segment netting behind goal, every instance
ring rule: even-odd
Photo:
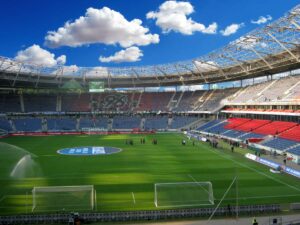
[[[78,210],[76,211],[83,210],[93,210],[95,203],[95,196],[94,187],[91,185],[84,186],[52,186],[38,187],[34,187],[32,191],[33,203],[32,211],[38,212],[47,211],[69,211]]]
[[[213,191],[211,182],[182,182],[178,183],[155,183],[155,202],[156,207],[185,207],[192,206],[209,205],[213,205],[214,203]]]

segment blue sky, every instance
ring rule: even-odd
[[[281,17],[286,12],[298,4],[300,0],[203,0],[175,1],[167,6],[166,1],[156,0],[53,0],[9,0],[1,2],[0,13],[1,34],[0,39],[1,46],[0,55],[28,62],[32,59],[36,64],[43,63],[51,65],[59,64],[83,66],[135,66],[159,64],[191,59],[221,47],[252,30],[265,24],[250,23],[259,20],[260,16],[270,19],[267,23]],[[110,31],[112,24],[106,24],[106,16],[99,21],[95,19],[98,13],[105,16],[112,15],[110,22],[116,25],[121,24],[114,20],[116,14],[123,16],[123,24],[120,32]],[[96,26],[101,25],[95,34],[90,34],[93,30],[84,31],[84,25],[78,27],[74,21],[83,15],[83,20],[89,21]],[[178,23],[166,22],[166,18],[174,15],[168,15],[168,6],[175,6],[179,8]],[[221,31],[232,25],[240,27],[226,36]],[[92,21],[85,13],[89,7],[95,10],[89,15],[96,15]],[[193,28],[185,26],[178,29],[177,25],[182,22],[190,23]],[[179,14],[184,10],[193,9],[193,13]],[[65,24],[68,21],[74,29],[69,31]],[[218,24],[216,29],[208,29],[214,23]],[[131,23],[135,19],[140,19],[141,23]],[[51,41],[45,42],[47,36],[52,36]],[[63,28],[65,32],[59,33],[58,28]],[[55,35],[50,35],[48,31],[54,31]],[[150,29],[141,33],[140,29]],[[107,11],[103,12],[103,7],[107,7]],[[138,29],[131,34],[133,28]],[[165,11],[158,7],[164,6]],[[128,40],[129,42],[123,43],[122,40]],[[129,32],[132,36],[126,38]],[[145,16],[152,11],[152,15]],[[98,60],[101,55],[103,60]],[[163,23],[159,23],[160,18]]]

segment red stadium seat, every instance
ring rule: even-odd
[[[281,138],[285,138],[290,140],[299,141],[300,141],[300,125],[296,126],[290,129],[285,132],[283,132],[280,136]]]

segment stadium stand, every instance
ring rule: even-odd
[[[241,136],[247,134],[247,133],[241,131],[233,130],[228,130],[221,135],[237,139]]]
[[[172,96],[173,92],[165,92],[163,93],[143,93],[142,96],[141,100],[136,110],[139,111],[168,111],[168,107],[167,107]]]
[[[104,129],[108,127],[108,118],[104,116],[100,117],[97,117],[94,119],[93,120],[95,124],[95,127],[100,128],[104,128]]]
[[[252,138],[258,138],[263,139],[265,136],[270,135],[274,136],[279,134],[279,139],[277,138],[266,141],[263,145],[273,148],[277,146],[277,142],[283,141],[283,149],[290,147],[295,145],[295,141],[300,141],[300,127],[297,123],[291,122],[278,121],[260,120],[253,120],[245,118],[230,118],[224,121],[220,120],[214,120],[207,123],[199,127],[197,130],[204,131],[209,133],[218,134],[228,137],[242,140],[246,140]],[[294,142],[290,142],[284,139],[289,139],[294,141]]]
[[[263,83],[258,84],[245,87],[240,90],[236,92],[231,96],[227,98],[227,104],[234,103],[242,103],[240,104],[249,103],[247,104],[276,102],[286,101],[290,102],[299,101],[300,93],[299,89],[300,85],[300,76],[290,76],[277,80],[267,81]]]
[[[213,126],[208,128],[209,129],[206,129],[207,132],[217,134],[221,134],[227,131],[224,127],[227,123],[228,122],[224,121],[222,122],[217,124]]]
[[[298,144],[291,148],[287,150],[287,152],[300,156],[300,145],[298,142]]]
[[[222,100],[227,97],[235,93],[238,89],[230,88],[229,88],[225,90],[213,90],[208,92],[208,95],[204,101],[203,104],[198,107],[196,111],[198,110],[201,111],[215,111],[219,109],[224,106],[221,103]]]
[[[236,130],[247,132],[251,132],[258,128],[271,122],[270,120],[252,120],[250,121],[245,123],[241,125],[234,128]]]
[[[79,125],[79,129],[88,129],[92,128],[101,129],[107,129],[108,127],[108,118],[105,116],[97,117],[83,116],[80,118]]]
[[[145,130],[153,130],[166,129],[168,125],[168,116],[162,116],[158,115],[160,116],[148,116],[144,118],[146,118],[145,125]]]
[[[129,129],[140,128],[141,118],[137,116],[115,116],[113,119],[113,129]]]
[[[172,123],[170,128],[172,129],[176,129],[181,128],[194,122],[199,118],[191,116],[174,116],[172,119]]]
[[[234,128],[239,126],[245,123],[250,121],[252,119],[244,118],[229,118],[228,120],[228,124],[224,127],[227,129],[234,129]]]
[[[0,112],[21,112],[20,97],[19,95],[15,94],[1,94],[0,98]]]
[[[282,139],[283,138],[291,140],[300,142],[300,126],[298,123],[298,126],[296,126],[279,135]]]
[[[13,121],[15,125],[16,130],[22,132],[28,132],[41,131],[41,119],[37,118],[22,118],[18,119],[14,119]]]
[[[32,95],[34,94],[28,95],[30,94],[24,94],[23,96],[24,102],[25,112],[45,112],[49,111],[53,112],[56,111],[56,107],[57,97],[56,95],[50,95],[38,94]]]
[[[0,129],[4,130],[9,132],[12,131],[12,128],[10,123],[8,119],[4,117],[1,117],[0,120]]]
[[[294,82],[294,78],[290,77],[288,77],[280,80],[276,80],[272,82],[269,82],[269,84],[265,90],[261,93],[259,93],[260,95],[257,99],[256,101],[258,102],[275,101],[281,100],[285,94],[281,92],[283,91],[281,90],[287,90],[293,86]]]
[[[76,119],[66,118],[50,118],[48,119],[47,120],[48,126],[48,130],[51,131],[72,131],[76,130]]]
[[[197,130],[200,130],[205,131],[206,129],[210,129],[209,128],[214,126],[222,122],[222,120],[213,120],[211,121],[210,121],[204,124],[197,128]]]
[[[118,111],[129,111],[131,108],[131,93],[123,93],[121,94],[116,94],[112,95],[108,94],[109,95],[103,94],[105,97],[104,101],[101,103],[103,108],[107,110],[107,106],[110,109]]]
[[[57,111],[68,112],[80,112],[103,111],[117,111],[121,112],[144,111],[158,111],[167,112],[172,108],[172,112],[203,111],[209,111],[207,112],[218,110],[222,105],[221,101],[227,96],[238,90],[239,89],[232,89],[228,90],[220,90],[185,92],[170,92],[152,93],[148,92],[142,93],[111,93],[91,94],[87,93],[79,94],[73,94],[67,93],[63,95],[45,94],[25,94],[21,96],[17,94],[1,94],[0,108],[1,112],[53,112]],[[23,99],[24,110],[22,108],[21,99]]]
[[[88,128],[86,129],[91,128],[95,128],[95,124],[94,120],[88,117],[81,117],[80,120],[79,124],[79,128],[81,129]]]
[[[275,138],[273,139],[272,139],[263,143],[264,146],[270,147],[275,149],[282,150],[282,151],[287,149],[291,147],[296,145],[298,143],[295,141],[293,141],[281,138]]]
[[[285,131],[286,130],[290,129],[293,127],[297,125],[297,123],[289,122],[279,121],[275,121],[273,122],[272,122],[256,129],[252,132],[259,134],[270,135],[277,135]]]
[[[255,138],[257,138],[262,139],[266,136],[264,135],[253,133],[249,132],[251,133],[248,133],[239,137],[241,140],[245,140]]]
[[[187,91],[186,93],[185,91],[180,102],[177,107],[173,109],[179,112],[187,111],[191,111],[192,109],[192,105],[198,100],[199,96],[199,95],[196,94],[199,92],[193,91],[194,92]]]
[[[88,94],[72,95],[68,94],[70,95],[63,95],[61,99],[62,99],[61,111],[66,112],[64,111],[75,112],[86,112],[91,111],[90,106],[90,95]]]
[[[268,85],[270,83],[266,82],[265,83],[257,84],[258,85],[249,86],[244,88],[235,96],[231,96],[227,99],[232,103],[243,103],[248,102],[254,100],[256,96],[252,93],[259,93],[263,91]]]

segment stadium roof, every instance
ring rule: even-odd
[[[9,58],[4,57],[0,57],[0,79],[4,86],[14,87],[19,83],[32,83],[36,86],[43,86],[49,84],[57,85],[62,83],[66,80],[75,79],[85,84],[89,81],[103,81],[107,87],[132,87],[165,86],[187,84],[213,83],[217,82],[235,80],[266,75],[297,68],[300,68],[300,6],[299,4],[284,16],[277,20],[261,28],[256,29],[223,47],[207,54],[191,60],[159,65],[135,67],[80,67],[68,66],[46,67],[19,62]]]

